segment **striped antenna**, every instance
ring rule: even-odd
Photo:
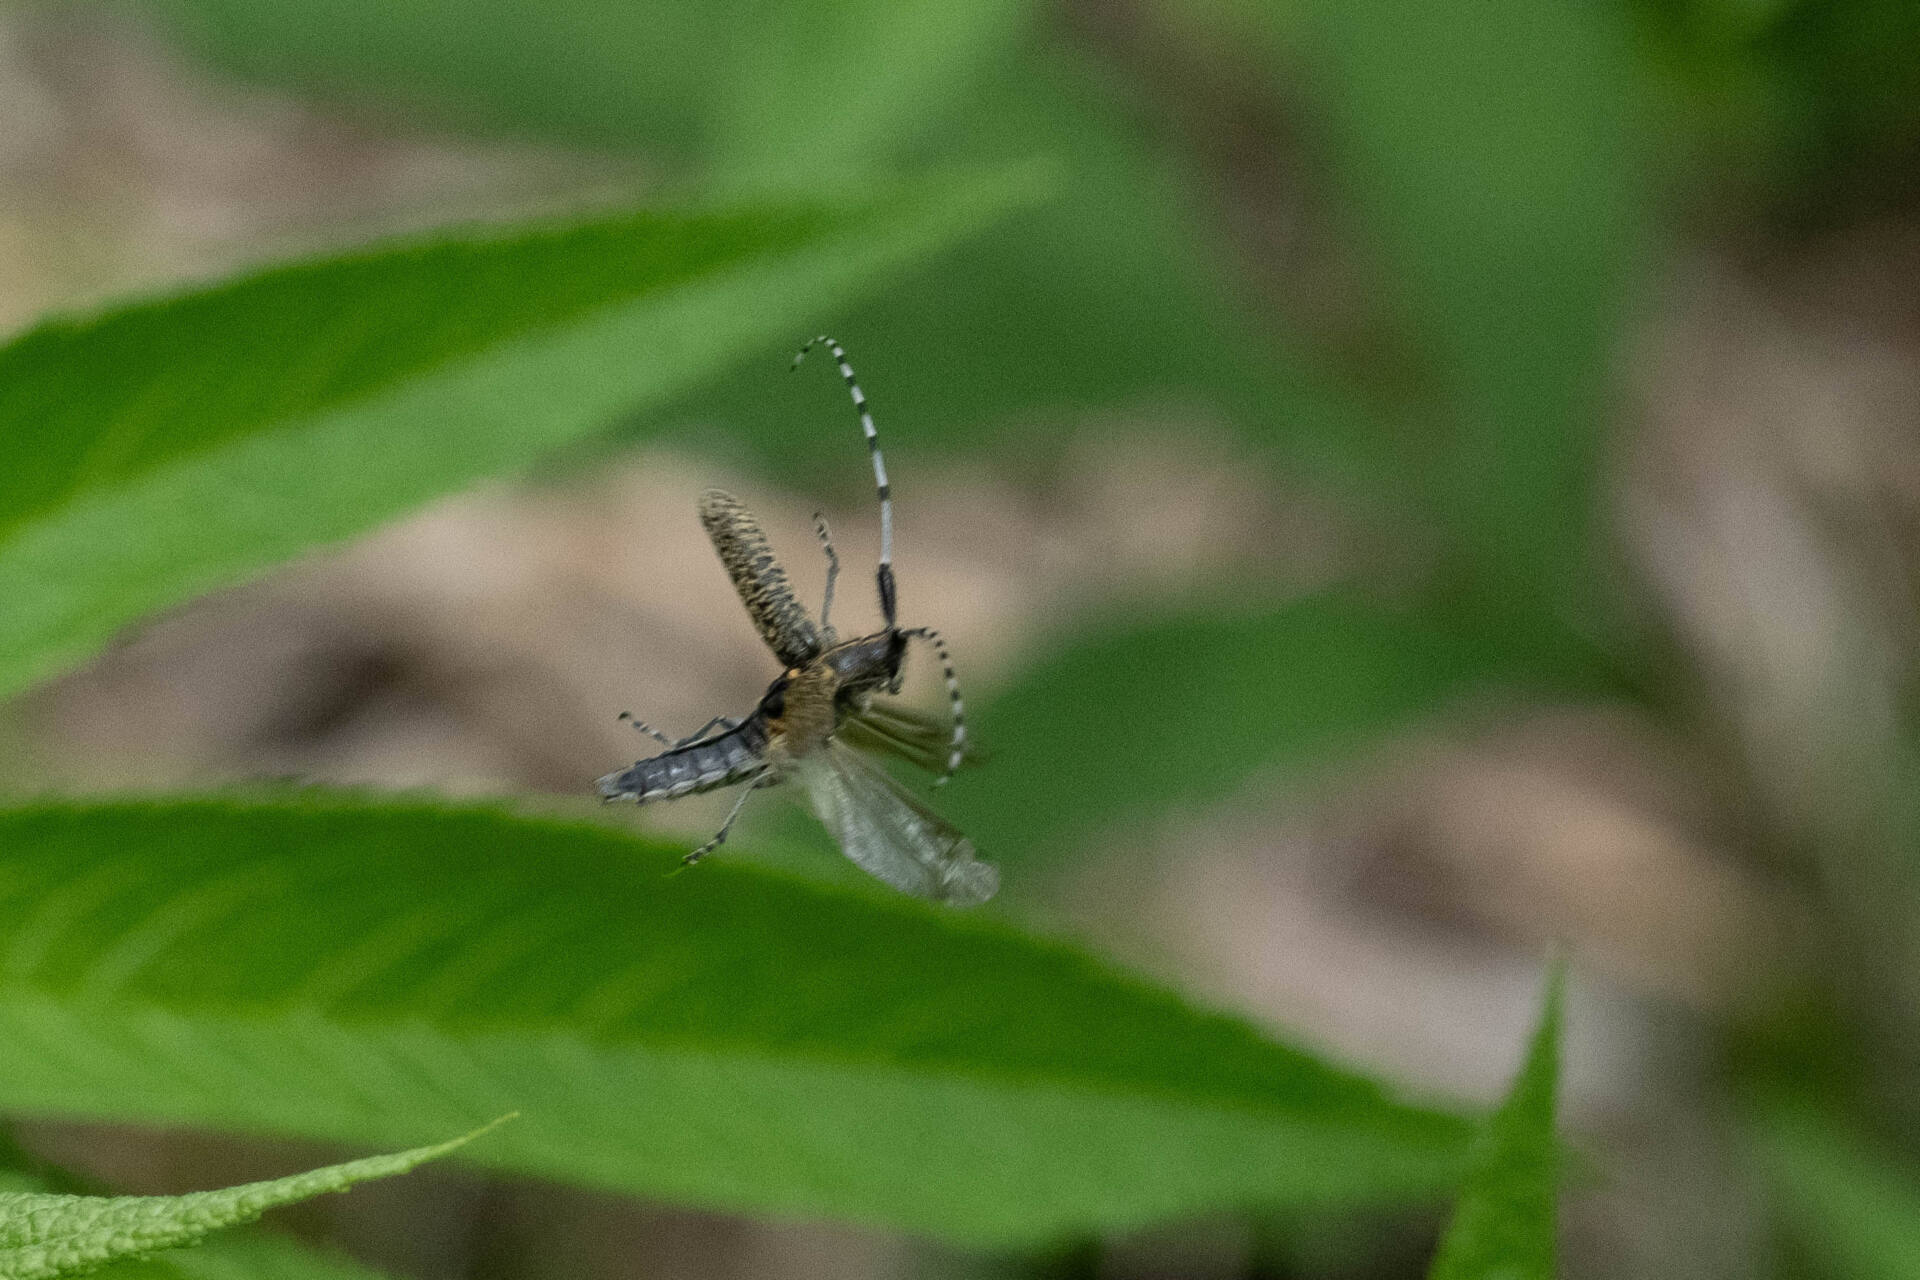
[[[894,628],[897,614],[897,592],[892,567],[892,504],[890,486],[866,396],[859,384],[840,343],[822,334],[802,345],[794,359],[792,368],[797,370],[808,353],[816,346],[825,346],[834,358],[851,395],[871,457],[880,505],[881,542],[877,576],[883,614],[887,627]]]
[[[959,768],[965,755],[967,734],[964,717],[964,705],[951,657],[942,635],[931,628],[917,628],[900,633],[904,636],[924,639],[934,648],[942,665],[944,681],[949,698],[952,727],[947,766],[933,784],[937,788],[945,785]]]

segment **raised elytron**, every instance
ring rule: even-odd
[[[737,499],[717,489],[700,498],[699,517],[759,634],[784,667],[751,713],[739,720],[717,717],[688,737],[674,741],[623,712],[622,716],[667,749],[598,780],[601,797],[647,803],[739,785],[744,789],[717,833],[682,860],[691,866],[721,845],[752,792],[791,780],[801,783],[814,811],[852,862],[897,890],[954,905],[983,903],[998,890],[998,871],[977,858],[971,843],[862,752],[890,753],[938,775],[939,787],[970,757],[963,704],[948,649],[936,630],[898,627],[896,586],[892,566],[892,503],[888,478],[868,404],[839,342],[819,336],[800,348],[795,369],[815,345],[829,349],[850,392],[870,453],[880,505],[880,552],[876,580],[884,627],[871,635],[841,641],[829,621],[839,563],[825,521],[816,515],[816,530],[829,564],[821,614],[817,626],[794,594],[757,521]],[[941,661],[950,705],[949,726],[898,702],[906,653],[912,640],[926,641]]]

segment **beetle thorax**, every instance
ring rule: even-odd
[[[778,704],[778,712],[768,717],[772,752],[794,758],[802,757],[822,748],[838,726],[836,701],[840,686],[839,677],[830,664],[818,659],[783,675],[784,692]]]
[[[889,629],[838,644],[821,655],[820,662],[833,668],[839,683],[837,692],[844,702],[850,697],[897,689],[906,648],[906,640],[898,630]]]

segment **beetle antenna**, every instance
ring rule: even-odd
[[[948,761],[945,769],[933,784],[937,788],[945,785],[959,768],[966,753],[967,733],[964,716],[964,705],[950,653],[941,633],[929,628],[916,628],[902,633],[904,636],[924,639],[934,648],[942,666],[944,680],[950,703],[951,730]]]
[[[880,508],[880,551],[877,582],[883,616],[888,629],[895,628],[897,613],[897,592],[892,566],[892,504],[890,486],[866,395],[859,384],[840,343],[833,338],[821,335],[804,344],[794,358],[793,368],[797,369],[810,350],[816,346],[825,346],[834,358],[851,395],[872,461]]]

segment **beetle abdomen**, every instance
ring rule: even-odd
[[[766,771],[764,726],[754,716],[728,733],[635,762],[631,767],[602,777],[597,784],[600,795],[607,800],[629,798],[640,804],[708,791],[752,780]]]

